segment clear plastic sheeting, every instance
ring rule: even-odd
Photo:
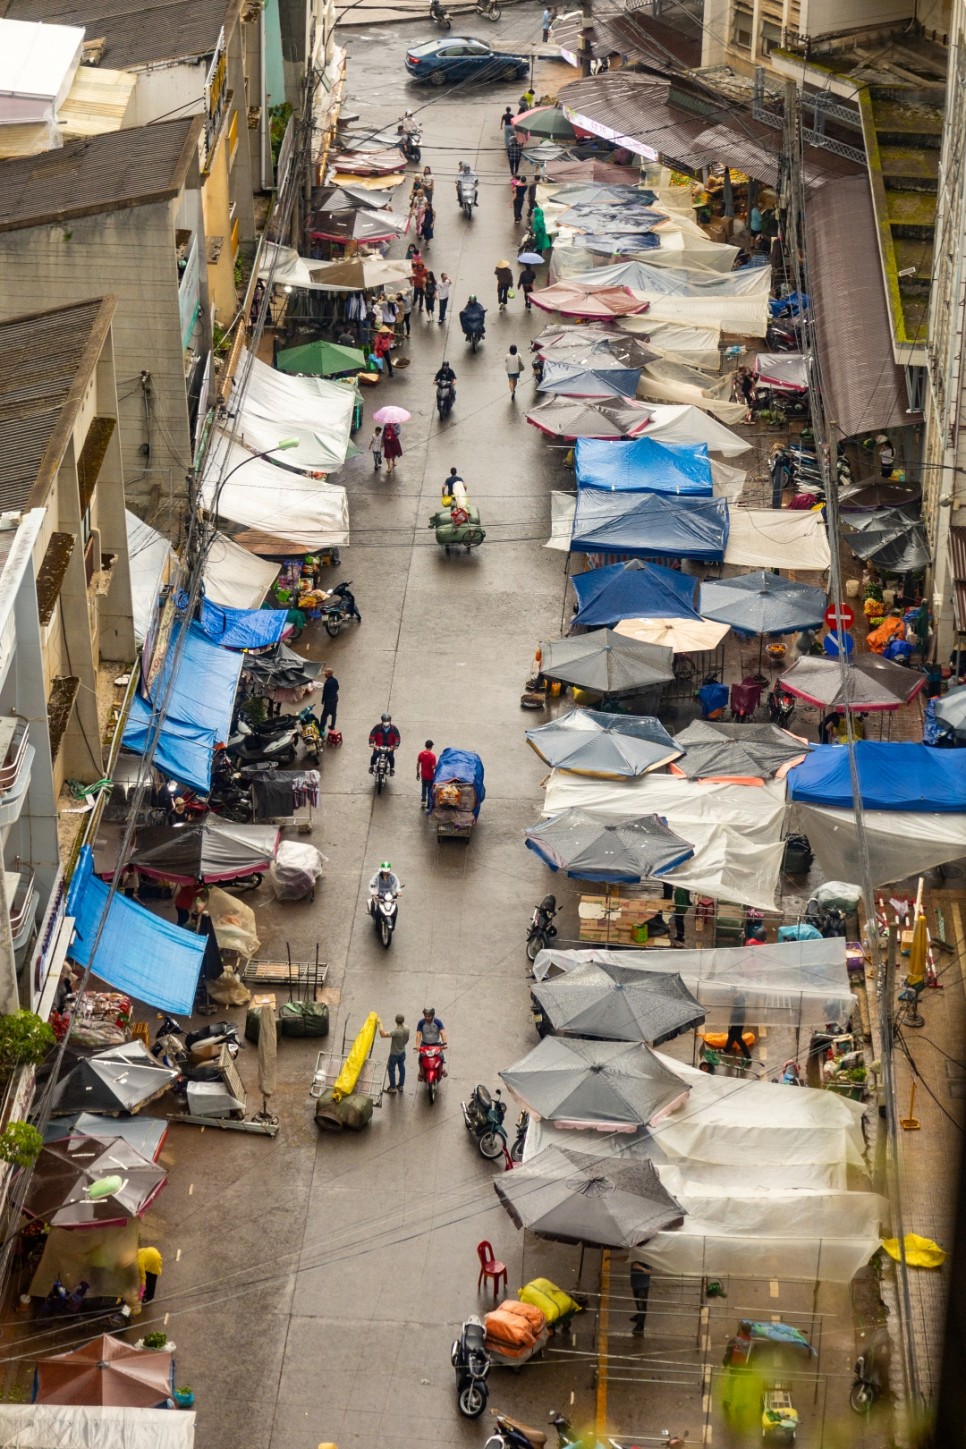
[[[0,1404],[0,1444],[5,1449],[194,1449],[195,1412],[157,1409],[25,1404]]]
[[[748,1021],[775,1027],[825,1027],[829,1021],[847,1021],[856,1009],[847,974],[844,938],[766,943],[759,946],[704,949],[657,949],[612,951],[597,947],[572,950],[551,949],[538,953],[533,974],[538,979],[572,970],[589,962],[619,965],[661,974],[676,973],[714,1021],[729,1013],[737,995],[744,995]]]
[[[966,814],[947,814],[865,810],[863,817],[873,884],[878,887],[919,875],[928,870],[966,855]],[[799,805],[796,810],[801,827],[807,834],[824,876],[845,879],[854,874],[859,848],[854,811]]]
[[[732,382],[730,377],[714,376],[682,363],[666,360],[645,365],[636,391],[641,399],[667,403],[690,404],[710,413],[725,424],[741,423],[747,410],[744,404],[731,400]]]
[[[826,571],[830,566],[831,558],[825,521],[821,511],[797,511],[735,508],[731,510],[729,538],[725,554],[725,564],[748,568],[780,568],[784,570]]]

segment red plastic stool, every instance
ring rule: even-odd
[[[506,1290],[508,1286],[506,1265],[495,1258],[492,1246],[488,1241],[484,1240],[477,1245],[477,1251],[480,1263],[480,1272],[478,1278],[478,1292],[485,1279],[492,1279],[493,1286],[494,1302],[498,1299],[499,1287],[501,1279]]]
[[[333,729],[328,731],[326,738],[326,744],[330,747],[341,747],[343,740],[343,736],[341,732]]]

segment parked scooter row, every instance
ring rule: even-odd
[[[818,455],[814,449],[805,443],[791,443],[773,450],[770,463],[773,482],[773,493],[780,495],[787,488],[793,488],[796,494],[810,494],[818,501],[825,496],[825,483]],[[852,479],[849,463],[843,455],[837,453],[831,472],[840,485],[847,485]]]

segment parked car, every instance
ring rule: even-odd
[[[449,81],[480,81],[495,80],[516,81],[529,76],[529,59],[524,56],[496,51],[481,41],[471,38],[447,37],[443,39],[429,41],[411,48],[406,53],[405,68],[414,79],[439,86]]]

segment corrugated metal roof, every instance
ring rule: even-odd
[[[64,147],[35,157],[12,159],[3,164],[3,185],[0,189],[0,232],[65,221],[75,217],[123,209],[178,195],[193,159],[197,158],[197,140],[202,118],[186,118],[111,133],[67,143]]]
[[[717,101],[709,89],[695,86],[682,79],[615,71],[571,82],[558,91],[558,101],[570,113],[596,121],[611,133],[637,143],[630,148],[649,147],[667,161],[696,172],[707,166],[730,166],[773,186],[777,183],[780,132],[754,120],[749,112],[729,101]],[[806,147],[806,184],[816,188],[837,177],[860,175],[856,166],[820,148]]]
[[[921,413],[910,414],[904,371],[893,360],[891,327],[879,257],[875,218],[867,175],[836,181],[812,196],[805,209],[809,293],[812,301],[826,415],[836,435],[848,437],[882,429],[907,426],[921,422]]]
[[[114,309],[113,299],[101,299],[0,323],[0,510],[18,510],[42,504],[61,460],[73,422],[73,403],[78,405],[100,352]]]
[[[686,14],[681,17],[679,26],[671,27],[641,12],[629,12],[625,14],[611,16],[595,14],[591,31],[592,53],[596,59],[615,52],[630,59],[665,68],[675,61],[689,68],[700,66],[701,54],[701,24]],[[575,55],[579,53],[582,23],[578,15],[568,15],[555,22],[552,31],[552,42]]]
[[[8,0],[3,13],[6,18],[84,26],[87,40],[105,38],[106,44],[101,59],[105,66],[121,70],[158,61],[209,55],[214,51],[222,25],[229,32],[241,8],[241,0],[149,0],[141,4],[134,0],[88,0],[73,5],[67,0]]]

